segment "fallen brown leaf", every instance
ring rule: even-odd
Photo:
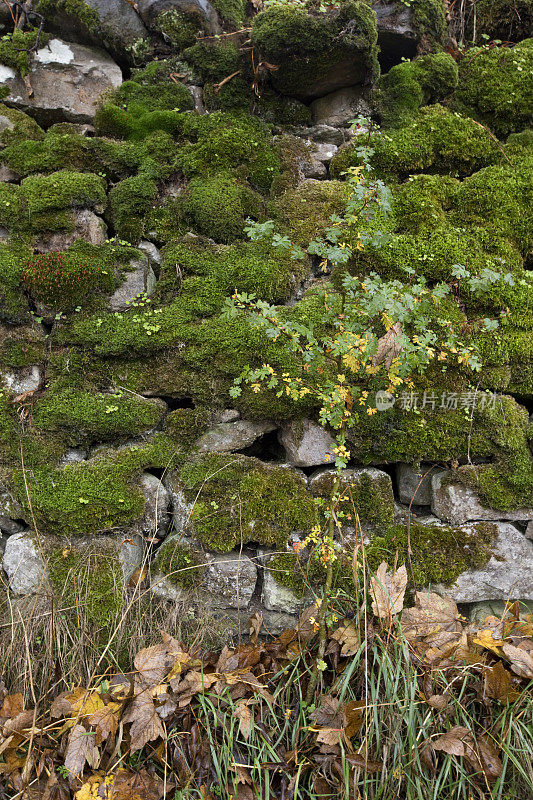
[[[404,564],[396,572],[389,572],[387,563],[383,561],[378,568],[375,576],[371,576],[371,592],[374,599],[372,606],[373,613],[381,619],[387,619],[396,614],[402,611],[407,583],[407,571]]]

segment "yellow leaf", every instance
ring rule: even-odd
[[[504,644],[504,641],[493,636],[493,632],[490,628],[478,631],[477,635],[474,637],[473,642],[478,645],[493,652],[498,655],[502,655],[501,649]]]

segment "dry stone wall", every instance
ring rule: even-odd
[[[283,626],[315,592],[323,577],[319,561],[297,547],[317,522],[332,483],[331,434],[320,426],[314,406],[248,390],[232,405],[228,389],[247,364],[284,363],[274,345],[245,321],[223,315],[224,300],[237,288],[286,307],[286,313],[313,321],[313,288],[322,278],[317,259],[304,255],[298,262],[267,244],[245,239],[245,219],[274,219],[279,231],[304,248],[346,203],[345,171],[359,162],[350,122],[361,113],[382,123],[382,131],[372,136],[374,170],[392,187],[394,201],[389,243],[382,251],[362,253],[362,269],[400,278],[406,264],[430,282],[453,279],[451,270],[457,262],[497,276],[481,301],[464,294],[450,313],[450,323],[480,346],[484,367],[473,383],[459,367],[413,387],[418,402],[403,397],[350,431],[351,462],[344,478],[347,498],[335,578],[338,591],[353,590],[351,559],[356,542],[364,544],[370,565],[411,557],[411,588],[429,586],[466,604],[533,599],[532,309],[530,184],[532,153],[527,82],[533,59],[532,40],[469,51],[457,64],[445,50],[450,35],[441,0],[414,0],[410,4],[346,1],[322,14],[298,4],[270,5],[159,0],[134,4],[43,0],[33,5],[44,27],[25,65],[6,44],[0,52],[0,305],[0,544],[3,597],[39,593],[68,603],[78,574],[98,573],[90,606],[98,622],[140,588],[169,604],[180,603],[231,619],[261,611],[271,629]],[[483,316],[500,318],[499,330],[486,334],[475,326]],[[9,33],[11,20],[0,5],[0,22]],[[512,273],[512,288],[498,278]]]

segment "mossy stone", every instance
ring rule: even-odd
[[[258,215],[260,208],[260,200],[250,187],[229,172],[222,172],[210,177],[195,177],[189,183],[183,205],[184,211],[198,232],[219,242],[228,242],[242,237],[246,218]]]
[[[339,485],[338,492],[340,499],[336,507],[349,519],[355,520],[357,514],[362,523],[383,524],[392,522],[394,515],[394,498],[390,476],[382,471],[370,468],[362,469],[349,469],[343,471],[339,479]],[[333,489],[335,481],[335,471],[326,469],[313,476],[310,481],[310,490],[315,497],[321,497],[327,503]]]
[[[164,576],[172,585],[188,591],[196,590],[202,585],[206,571],[206,559],[205,554],[199,548],[184,541],[181,536],[169,536],[158,549],[151,565],[151,569],[154,576]]]

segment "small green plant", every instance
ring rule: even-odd
[[[356,148],[361,164],[347,172],[350,193],[344,214],[331,217],[332,224],[323,237],[310,243],[306,253],[319,258],[321,272],[334,274],[313,290],[318,314],[314,322],[289,319],[283,311],[251,295],[236,291],[227,304],[228,315],[246,314],[285,350],[297,356],[294,371],[279,372],[267,362],[258,367],[247,365],[230,390],[231,397],[238,397],[247,385],[255,393],[265,390],[273,391],[279,397],[286,395],[297,402],[309,395],[318,409],[319,424],[335,433],[335,444],[330,454],[337,471],[328,503],[323,508],[325,523],[314,527],[297,549],[311,545],[325,568],[324,596],[318,614],[320,644],[307,695],[307,703],[312,701],[325,653],[327,603],[332,584],[333,568],[339,546],[335,540],[335,533],[340,524],[338,513],[340,478],[350,459],[345,432],[357,424],[360,414],[374,415],[377,411],[376,393],[385,392],[393,396],[399,387],[413,389],[413,378],[435,363],[445,370],[450,363],[479,372],[482,364],[474,346],[459,338],[448,317],[452,286],[442,282],[431,286],[411,268],[406,269],[407,281],[385,280],[376,273],[362,276],[351,274],[348,268],[357,268],[357,253],[367,247],[379,250],[389,239],[386,228],[390,207],[390,191],[382,181],[374,179],[369,161],[373,152],[368,143]],[[274,246],[293,252],[296,259],[303,253],[286,238],[275,233],[273,223],[254,224],[249,221],[246,231],[251,239],[269,239]],[[454,275],[461,280],[467,280],[472,291],[483,291],[502,276],[489,274],[474,279],[464,267],[456,265]],[[355,132],[370,129],[365,120],[354,121]],[[491,330],[495,321],[484,320],[484,327]]]

